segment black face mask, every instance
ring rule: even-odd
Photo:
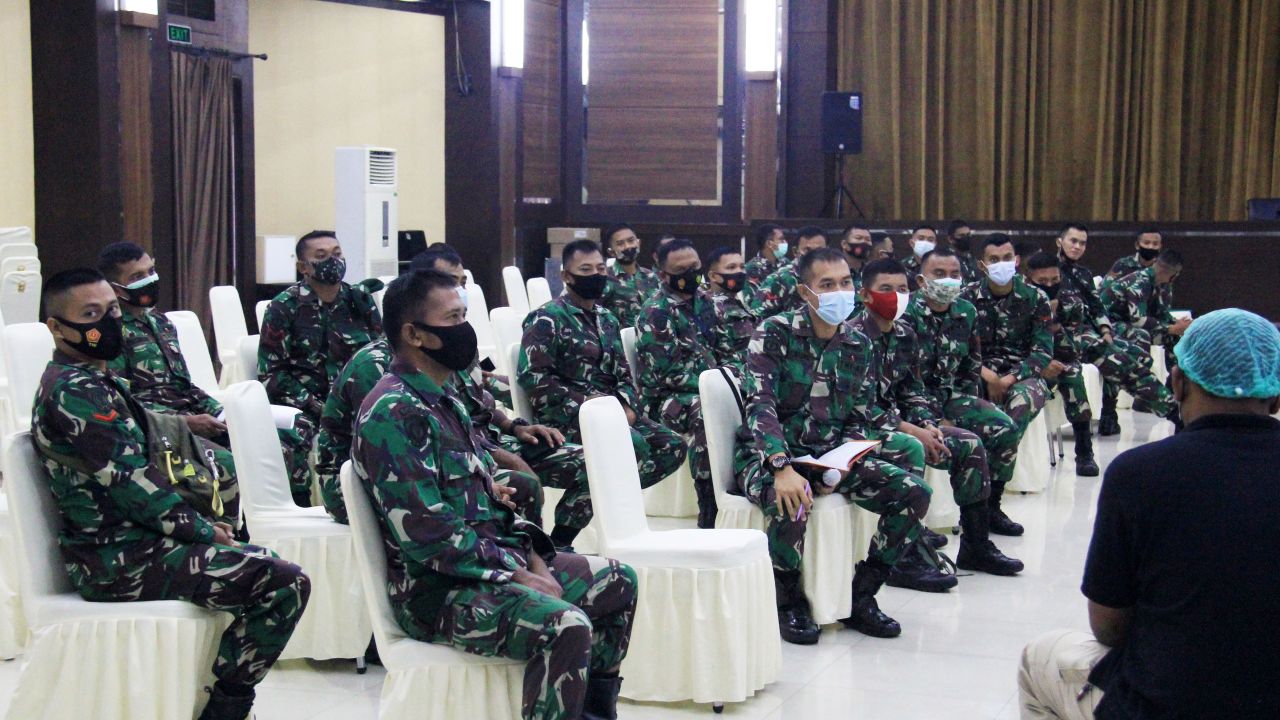
[[[580,297],[585,300],[597,300],[602,297],[608,282],[608,276],[604,274],[586,275],[569,274],[574,279],[568,286]]]
[[[674,292],[685,294],[693,294],[701,284],[702,280],[701,269],[692,269],[681,274],[675,275],[669,275],[667,282],[668,287]]]
[[[728,274],[721,274],[722,279],[720,283],[724,290],[732,294],[740,292],[745,286],[747,279],[747,274],[743,272]]]
[[[852,258],[860,260],[864,260],[870,255],[871,245],[864,243],[856,243],[849,245],[846,249],[846,253]]]
[[[339,283],[344,276],[347,268],[345,258],[332,256],[322,261],[310,263],[313,269],[312,278],[318,283],[330,285]]]
[[[967,235],[963,236],[952,238],[952,244],[954,249],[963,252],[967,252],[970,250],[971,242],[970,236]]]
[[[1056,300],[1061,286],[1060,284],[1049,285],[1035,284],[1033,285],[1045,293],[1050,301]]]
[[[87,357],[110,362],[120,355],[123,343],[123,329],[122,318],[108,315],[92,323],[71,322],[60,317],[54,316],[61,324],[79,332],[82,338],[76,342],[64,339],[68,345]]]
[[[159,276],[152,275],[155,279],[151,282],[139,287],[131,287],[124,285],[115,284],[117,288],[124,291],[127,296],[125,301],[131,305],[138,307],[149,308],[155,306],[158,300]]]
[[[1143,247],[1138,247],[1137,252],[1138,256],[1144,261],[1149,262],[1157,258],[1161,251],[1160,249]]]
[[[424,354],[452,371],[461,371],[469,368],[477,356],[478,340],[473,327],[467,322],[451,326],[433,326],[418,322],[412,322],[416,328],[432,333],[442,341],[442,348],[432,349],[424,347],[419,348]]]
[[[635,263],[639,252],[639,248],[630,248],[620,253],[618,258],[621,263],[625,265],[630,265]]]

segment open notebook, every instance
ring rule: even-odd
[[[833,469],[844,472],[850,469],[864,457],[872,452],[880,445],[880,441],[849,441],[817,458],[807,455],[793,459],[792,464],[809,467]]]

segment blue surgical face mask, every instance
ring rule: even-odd
[[[780,260],[785,258],[789,249],[788,243],[784,241],[779,243],[774,252],[775,258]]]
[[[1005,286],[1012,281],[1016,273],[1017,265],[1016,261],[1005,261],[989,264],[986,269],[989,277],[996,285]]]
[[[849,317],[856,308],[858,300],[856,291],[850,290],[841,290],[818,294],[806,285],[805,287],[818,296],[819,304],[815,309],[819,317],[831,325],[838,325]]]

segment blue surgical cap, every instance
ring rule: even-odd
[[[1263,399],[1280,396],[1280,332],[1275,325],[1258,315],[1241,309],[1230,308],[1212,312],[1194,320],[1178,343],[1176,349],[1179,366],[1187,377],[1212,395],[1230,399],[1256,398]]]

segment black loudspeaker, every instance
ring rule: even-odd
[[[822,129],[823,151],[827,154],[860,154],[862,147],[862,94],[858,92],[824,92],[822,100]]]

